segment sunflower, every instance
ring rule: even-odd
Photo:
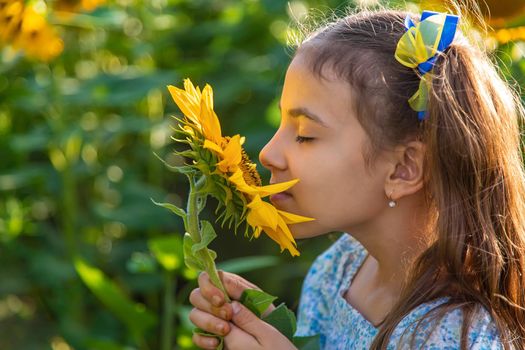
[[[94,10],[101,5],[105,4],[108,1],[104,0],[56,0],[53,5],[54,9],[58,11],[75,12],[85,11],[90,12]]]
[[[36,58],[42,61],[49,61],[60,54],[63,49],[63,42],[58,36],[53,26],[51,26],[43,15],[37,12],[31,7],[26,7],[20,29],[20,31],[17,36],[13,41],[13,48],[24,50],[25,54],[30,57]]]
[[[17,33],[21,25],[22,20],[23,16],[24,5],[23,1],[19,0],[15,1],[5,0],[0,0],[0,42],[5,43],[10,42]]]
[[[26,5],[23,0],[0,0],[0,46],[4,46],[11,45],[14,49],[24,51],[27,56],[44,61],[48,61],[57,56],[63,49],[63,43],[56,33],[54,29],[47,21],[44,15],[36,10],[31,4]]]
[[[286,248],[292,256],[299,255],[295,241],[287,225],[309,221],[313,219],[289,213],[279,210],[269,203],[262,200],[266,196],[285,191],[297,183],[297,179],[282,183],[263,186],[255,165],[249,158],[242,146],[246,138],[239,135],[230,136],[223,136],[219,120],[213,108],[213,91],[210,85],[206,85],[202,91],[193,85],[189,79],[184,79],[184,90],[171,86],[167,86],[172,97],[184,115],[184,119],[178,119],[180,125],[176,132],[175,140],[188,144],[192,149],[178,153],[192,160],[187,166],[185,171],[198,171],[206,177],[205,191],[218,199],[219,205],[218,210],[223,209],[218,219],[223,219],[222,224],[229,222],[229,226],[234,225],[235,231],[243,223],[247,223],[244,235],[248,234],[248,228],[252,228],[252,237],[258,238],[263,231],[273,240],[279,244],[282,252]]]

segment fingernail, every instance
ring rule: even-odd
[[[225,330],[225,328],[224,324],[221,323],[216,326],[216,330],[221,334],[223,334]]]
[[[223,319],[227,319],[227,311],[223,309],[220,311],[220,317]]]
[[[211,339],[210,340],[209,338],[208,343],[210,347],[214,347],[218,345],[218,341],[214,338]]]
[[[241,310],[241,308],[238,302],[234,301],[232,304],[233,313],[236,314]]]
[[[221,300],[222,299],[218,296],[216,295],[212,297],[212,304],[215,306],[220,306]]]

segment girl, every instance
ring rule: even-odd
[[[290,227],[296,238],[308,238],[334,231],[347,232],[314,262],[304,282],[299,308],[297,336],[320,335],[321,349],[525,349],[525,179],[521,157],[519,123],[523,113],[517,97],[502,80],[486,56],[466,41],[454,24],[458,17],[425,13],[421,16],[402,12],[382,10],[351,15],[330,24],[310,35],[299,47],[288,69],[280,102],[282,120],[279,129],[260,154],[260,162],[272,172],[271,183],[299,178],[300,182],[288,191],[273,196],[271,200],[278,208],[317,219]],[[272,327],[258,319],[239,303],[226,304],[219,290],[211,285],[204,273],[189,300],[195,307],[189,317],[196,326],[224,336],[226,349],[294,349],[293,345]],[[245,288],[256,287],[238,276],[223,272],[222,277],[230,296],[237,300]],[[194,343],[203,348],[215,348],[217,339],[194,334]],[[421,58],[421,44],[438,42],[437,47]]]

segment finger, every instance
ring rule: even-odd
[[[230,324],[231,331],[224,338],[224,344],[226,349],[231,350],[243,350],[247,349],[254,350],[260,348],[260,343],[255,337],[239,328],[233,324]]]
[[[199,274],[198,279],[198,284],[201,291],[202,296],[209,301],[212,305],[216,307],[220,307],[225,304],[226,300],[225,299],[222,291],[214,285],[212,283],[207,273],[203,271]]]
[[[258,286],[243,278],[237,275],[222,271],[218,271],[221,278],[229,295],[235,300],[240,300],[242,294],[245,289],[252,289],[261,290]],[[263,312],[262,316],[265,316],[273,311],[276,307],[271,303],[268,308]],[[232,315],[232,311],[230,307],[228,310],[228,315]]]
[[[220,335],[224,335],[230,332],[230,328],[229,323],[213,315],[195,308],[193,308],[190,313],[189,316],[191,322],[198,327],[210,333]]]
[[[219,343],[219,340],[213,337],[209,337],[194,333],[192,337],[193,343],[199,347],[203,349],[211,349],[215,350]]]
[[[254,284],[235,274],[230,273],[222,271],[219,271],[219,275],[224,284],[226,290],[229,295],[235,300],[239,300],[242,294],[245,289],[255,289],[260,290],[260,288]]]
[[[250,334],[260,342],[266,337],[271,335],[275,328],[263,321],[247,308],[240,303],[236,301],[232,302],[233,313],[232,321],[237,327]]]
[[[214,315],[224,320],[231,320],[232,311],[231,304],[224,304],[220,307],[216,307],[211,304],[202,294],[200,288],[196,288],[190,293],[189,300],[192,305],[197,308],[201,310]]]

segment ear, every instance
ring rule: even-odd
[[[412,141],[396,147],[392,154],[391,163],[392,167],[388,173],[385,183],[385,194],[393,200],[397,200],[401,198],[415,193],[422,189],[424,183],[423,179],[424,175],[424,158],[426,149],[424,144],[419,141]]]

